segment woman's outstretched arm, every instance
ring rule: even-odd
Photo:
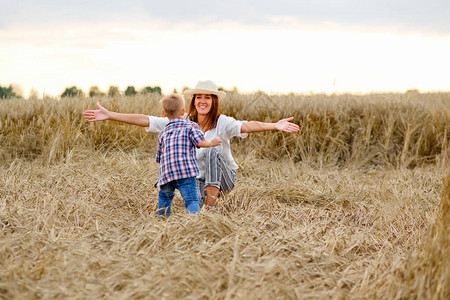
[[[88,121],[91,122],[110,120],[117,121],[129,124],[145,127],[149,127],[149,120],[148,116],[141,114],[126,114],[114,112],[109,111],[103,107],[97,102],[98,110],[86,110],[83,114]]]
[[[294,119],[292,118],[294,117],[288,117],[290,118],[283,119],[279,121],[276,123],[268,123],[256,121],[251,121],[243,123],[241,129],[241,133],[247,133],[267,131],[278,130],[287,132],[291,133],[292,132],[298,132],[300,127],[296,124],[289,122]]]

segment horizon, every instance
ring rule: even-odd
[[[260,89],[251,91],[242,91],[236,86],[231,89],[225,89],[219,85],[219,89],[221,89],[227,93],[236,93],[240,95],[248,95],[260,93],[263,93],[269,96],[286,96],[290,95],[301,96],[312,96],[316,95],[335,96],[350,95],[360,97],[358,96],[383,95],[391,95],[402,94],[406,95],[411,94],[446,94],[450,93],[450,90],[433,90],[425,91],[417,89],[410,89],[403,91],[380,91],[358,92],[316,92],[312,91],[298,92],[291,91],[289,92],[268,92]],[[79,97],[87,98],[110,97],[130,97],[142,95],[146,95],[146,93],[142,93],[141,90],[141,89],[136,88],[136,95],[125,95],[125,89],[119,89],[119,94],[113,96],[109,96],[106,90],[99,89],[99,93],[103,91],[104,95],[99,95],[89,96],[89,90],[82,90],[83,94],[72,96],[62,96],[63,90],[59,94],[55,95],[43,92],[42,94],[36,96],[31,94],[26,96],[16,92],[16,98],[0,98],[0,100],[5,100],[22,99],[26,100],[35,99],[52,99],[59,100],[64,98]],[[173,88],[177,90],[165,91],[163,89],[161,95],[165,95],[174,92],[179,94],[183,94],[182,89]],[[155,85],[151,87],[156,87],[160,85]],[[74,86],[69,86],[66,88],[70,88]],[[186,86],[183,88],[192,88]],[[15,92],[14,88],[12,92]]]

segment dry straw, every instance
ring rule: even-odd
[[[443,166],[449,154],[450,130],[450,93],[421,94],[376,94],[363,96],[345,95],[310,95],[283,95],[270,97],[262,93],[247,95],[230,93],[227,100],[222,102],[222,112],[240,119],[258,120],[272,122],[284,117],[293,116],[300,127],[300,134],[290,135],[279,132],[269,132],[234,143],[237,151],[252,148],[259,157],[279,159],[287,155],[295,161],[317,166],[364,167],[370,166],[389,167],[412,167],[438,163]],[[150,152],[155,144],[155,136],[147,134],[139,128],[124,124],[109,124],[105,123],[87,124],[80,115],[83,110],[95,107],[95,102],[100,100],[106,108],[116,111],[160,115],[159,95],[95,99],[75,98],[64,98],[60,100],[3,100],[0,107],[0,124],[2,144],[0,156],[4,161],[17,157],[39,158],[47,162],[63,159],[75,148],[86,148],[104,151],[140,149]]]
[[[117,123],[89,124],[82,119],[81,112],[94,106],[97,99],[76,98],[57,100],[11,100],[0,102],[0,299],[104,298],[109,299],[368,299],[449,299],[449,232],[450,174],[442,180],[443,175],[448,172],[449,94],[334,95],[283,95],[272,97],[263,94],[241,95],[232,93],[222,106],[223,112],[241,119],[272,121],[293,114],[302,131],[297,135],[272,132],[252,135],[247,140],[233,140],[233,150],[240,167],[235,191],[220,199],[216,211],[203,211],[198,215],[186,215],[180,196],[175,199],[173,216],[166,220],[156,216],[157,190],[152,187],[157,177],[157,166],[153,161],[156,134],[144,134],[143,129]],[[99,99],[106,108],[125,112],[159,114],[158,95]]]

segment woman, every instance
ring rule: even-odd
[[[219,114],[219,104],[226,95],[224,91],[219,91],[214,82],[206,80],[198,82],[194,89],[187,90],[183,93],[190,104],[185,118],[197,123],[205,134],[206,139],[211,140],[219,136],[222,140],[222,145],[214,148],[197,148],[197,159],[200,173],[197,179],[197,190],[200,202],[214,208],[219,191],[225,193],[230,191],[235,187],[237,165],[232,156],[230,148],[230,139],[235,136],[245,138],[249,133],[276,130],[288,132],[295,132],[299,131],[299,126],[290,122],[293,117],[281,120],[276,123],[269,123],[254,121],[239,121],[234,118]],[[161,132],[168,122],[167,118],[134,114],[125,114],[108,111],[98,103],[99,110],[87,110],[83,113],[90,122],[106,120],[113,120],[145,127],[146,132]]]

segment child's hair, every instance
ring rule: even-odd
[[[168,118],[172,118],[179,117],[182,111],[185,107],[184,98],[180,95],[176,93],[172,93],[163,97],[160,101],[161,104],[165,113]]]

